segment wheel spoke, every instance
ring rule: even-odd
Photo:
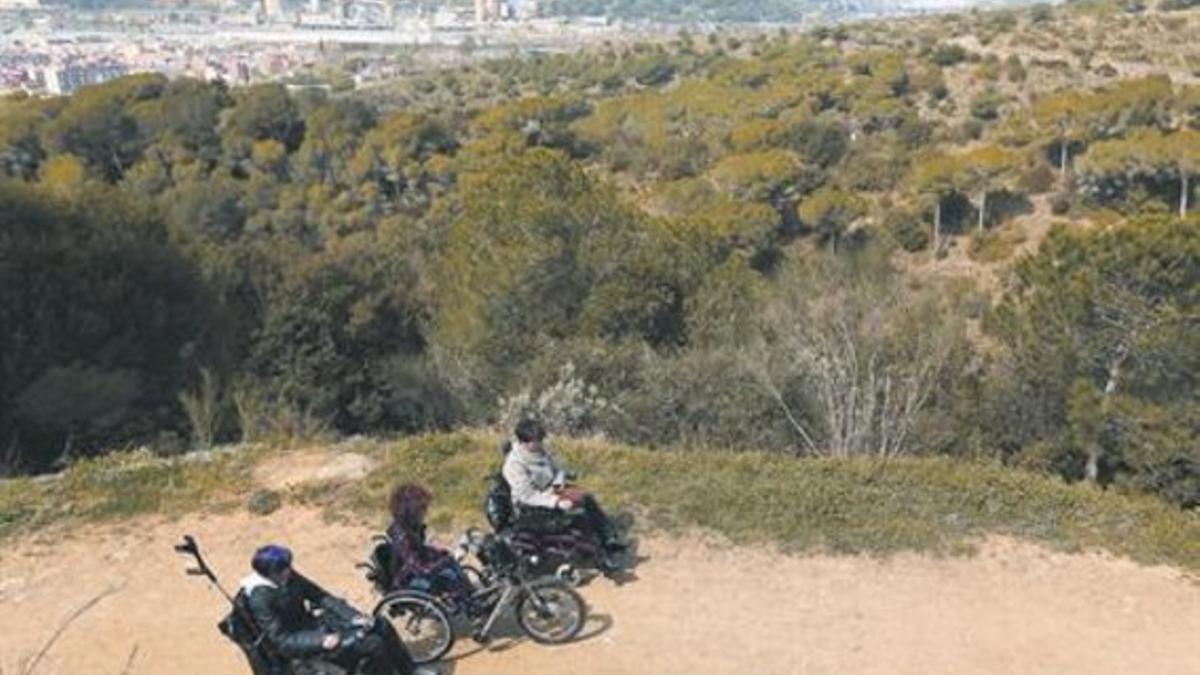
[[[448,651],[453,642],[453,631],[445,612],[435,604],[424,598],[408,596],[401,596],[387,600],[376,614],[389,620],[416,662],[425,663],[438,659]]]
[[[519,607],[519,617],[522,627],[537,641],[551,643],[565,642],[575,636],[582,627],[585,614],[585,608],[578,596],[568,589],[555,586],[550,586],[532,590]]]

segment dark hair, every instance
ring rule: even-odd
[[[265,577],[271,577],[291,567],[293,558],[292,553],[288,548],[278,545],[268,545],[260,548],[254,553],[251,563],[252,570]]]
[[[430,492],[420,485],[409,483],[405,483],[397,486],[392,492],[389,499],[389,509],[394,522],[407,531],[411,531],[423,524],[424,517],[432,499]]]
[[[518,440],[523,443],[529,443],[537,441],[541,441],[545,438],[546,434],[544,427],[539,421],[533,418],[528,417],[520,420],[515,427],[515,434]]]

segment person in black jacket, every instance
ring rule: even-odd
[[[335,597],[292,569],[292,552],[283,546],[269,545],[257,550],[252,560],[253,573],[242,582],[241,590],[254,622],[277,653],[286,659],[303,660],[320,658],[362,675],[423,675],[430,671],[417,669],[396,633],[386,621],[376,621],[358,612],[343,600]]]

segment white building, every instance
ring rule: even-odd
[[[518,20],[525,21],[531,20],[539,17],[541,13],[541,9],[538,0],[508,0],[508,4],[512,17]]]
[[[501,0],[475,0],[474,4],[476,21],[482,23],[486,22],[497,21],[502,18],[501,11]]]
[[[50,66],[43,71],[46,90],[51,94],[60,95],[70,94],[82,87],[89,85],[102,83],[127,74],[128,70],[124,65],[106,63],[105,64],[73,65],[62,67]]]
[[[284,13],[282,4],[282,0],[261,0],[261,15],[264,20],[277,20],[283,18]]]
[[[540,6],[538,0],[474,0],[476,22],[483,23],[501,21],[525,21],[538,17],[540,13]]]

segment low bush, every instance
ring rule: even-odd
[[[1018,232],[1007,230],[996,230],[987,232],[974,238],[971,243],[968,253],[971,259],[983,263],[996,263],[1010,259],[1018,246],[1024,241],[1024,237]]]
[[[632,509],[642,514],[642,528],[705,528],[741,544],[777,544],[787,551],[886,554],[903,551],[962,552],[985,533],[1019,536],[1069,550],[1097,547],[1147,563],[1166,563],[1200,571],[1200,520],[1153,497],[1105,491],[991,463],[945,458],[905,458],[886,461],[803,459],[761,453],[696,450],[653,451],[595,441],[551,438],[568,463],[581,472],[581,481],[614,509]],[[0,537],[57,522],[122,518],[140,514],[183,513],[244,503],[255,490],[250,470],[263,453],[249,449],[238,452],[218,452],[204,461],[182,458],[158,460],[139,454],[119,454],[74,465],[55,481],[15,480],[0,482]],[[354,450],[375,456],[379,464],[363,481],[288,492],[284,498],[324,507],[355,521],[384,525],[386,494],[398,480],[425,483],[436,496],[431,522],[442,529],[480,523],[487,476],[500,467],[499,436],[483,432],[415,436],[394,442],[355,443]]]

